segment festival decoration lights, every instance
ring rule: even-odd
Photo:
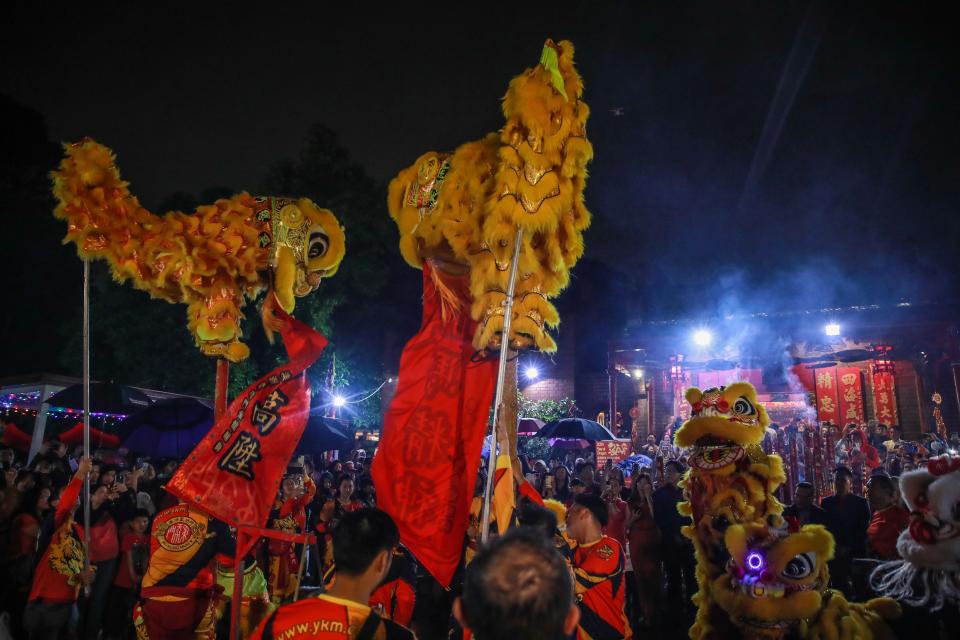
[[[759,552],[753,551],[747,555],[746,560],[747,567],[752,571],[756,572],[761,570],[764,565],[764,561],[763,557]]]
[[[872,345],[873,357],[874,361],[873,366],[873,372],[877,374],[891,373],[895,373],[895,366],[893,361],[890,356],[893,348],[892,345],[881,345]]]

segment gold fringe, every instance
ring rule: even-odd
[[[428,260],[431,267],[430,271],[431,279],[438,293],[441,304],[441,317],[444,324],[454,315],[458,315],[462,304],[458,296],[443,280],[439,273],[439,268],[434,260]]]

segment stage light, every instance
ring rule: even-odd
[[[637,379],[641,379],[643,376],[643,370],[641,369],[635,369],[633,372],[633,377]]]
[[[332,401],[334,407],[343,407],[346,403],[346,399],[342,396],[338,395],[334,395]]]
[[[533,366],[528,366],[525,370],[525,375],[528,380],[533,380],[537,379],[539,375],[539,371],[537,367]]]
[[[840,336],[840,325],[836,323],[828,323],[825,327],[825,334],[828,336]]]
[[[708,331],[704,329],[701,329],[694,332],[693,336],[693,340],[696,345],[701,347],[705,347],[710,345],[712,341],[712,334]]]
[[[761,554],[757,552],[752,552],[747,555],[746,560],[747,565],[750,570],[755,571],[760,570],[763,566],[763,558]]]

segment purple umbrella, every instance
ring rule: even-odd
[[[527,418],[520,418],[518,422],[518,435],[524,435],[531,436],[539,431],[544,425],[544,421],[534,418],[525,417]]]

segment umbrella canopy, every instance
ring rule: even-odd
[[[616,440],[615,436],[607,429],[597,422],[581,418],[563,418],[548,423],[536,433],[536,437],[578,439],[590,441],[607,440]]]
[[[120,443],[120,437],[115,434],[108,433],[97,428],[91,426],[90,431],[91,446],[98,448],[115,449],[119,447]],[[83,443],[83,422],[78,422],[71,428],[59,434],[58,439],[65,444],[70,445],[77,445]]]
[[[0,445],[23,451],[29,451],[32,440],[31,435],[26,433],[13,423],[0,423]]]
[[[322,416],[322,409],[312,411],[294,455],[307,454],[344,449],[350,446],[354,439],[353,434],[348,421]]]
[[[124,446],[133,451],[157,457],[184,458],[190,453],[209,431],[213,423],[213,409],[206,402],[193,398],[173,398],[156,402],[123,421],[119,427],[126,434],[123,440]]]
[[[641,454],[634,454],[619,462],[617,466],[623,470],[626,476],[629,476],[634,464],[638,464],[642,467],[652,467],[653,463],[652,459],[645,455]]]
[[[90,383],[90,413],[99,413],[123,415],[129,415],[147,407],[152,404],[151,399],[141,391],[132,387],[110,383]],[[76,384],[68,387],[50,397],[46,402],[51,406],[83,410],[83,384]]]
[[[517,431],[518,435],[534,435],[545,425],[544,421],[534,418],[520,418],[518,422],[518,429]]]
[[[558,450],[577,450],[589,447],[591,445],[588,441],[581,439],[573,439],[558,438],[549,440],[552,447]]]

